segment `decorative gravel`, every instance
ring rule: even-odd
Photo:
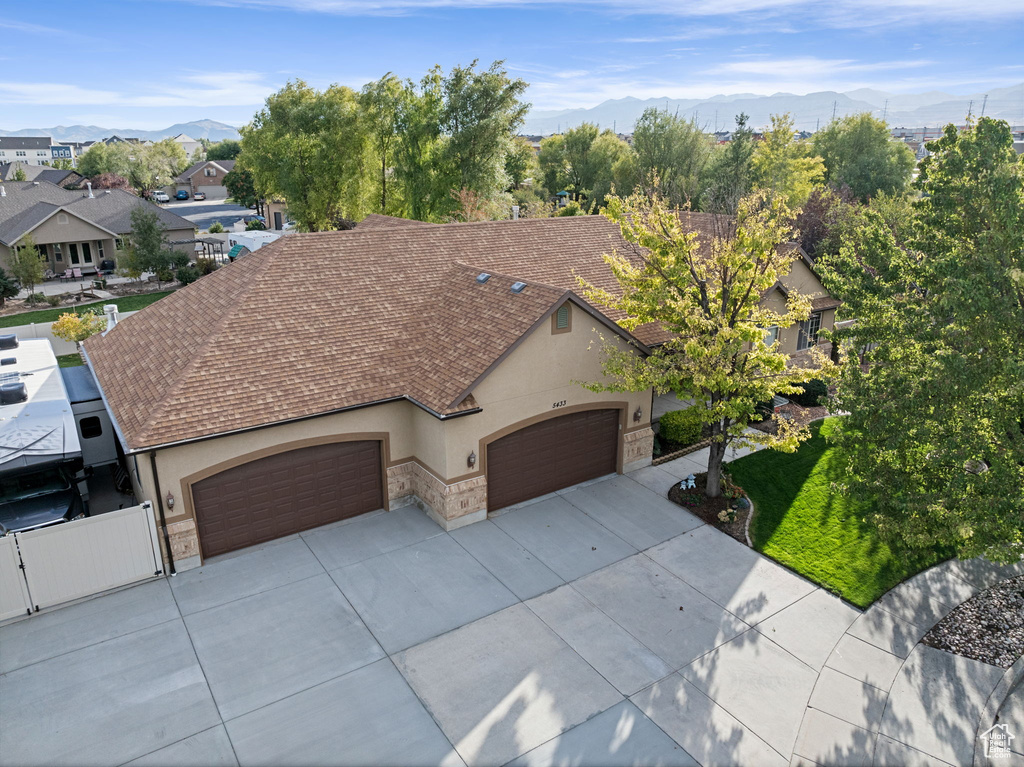
[[[1024,652],[1024,576],[1018,576],[999,583],[957,607],[923,637],[922,642],[936,648],[1003,668],[1009,668]]]

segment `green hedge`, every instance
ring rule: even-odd
[[[826,384],[821,379],[813,379],[805,383],[799,384],[803,391],[802,393],[787,396],[790,400],[799,405],[805,407],[813,407],[824,404],[828,393]]]
[[[693,418],[685,410],[667,412],[659,419],[659,434],[663,440],[685,446],[694,444],[701,440],[702,425],[698,422],[693,422]]]

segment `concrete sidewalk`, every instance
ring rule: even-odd
[[[749,764],[785,765],[805,754],[811,698],[836,669],[835,654],[864,618],[859,611],[705,524],[664,498],[668,485],[687,467],[674,463],[569,489],[477,524],[447,534],[414,507],[372,514],[209,561],[204,567],[0,626],[0,764],[149,765],[191,764],[704,765]],[[889,737],[925,736],[922,723],[904,715]],[[989,677],[966,666],[963,673],[982,689]],[[951,705],[945,718],[969,717],[971,709]]]

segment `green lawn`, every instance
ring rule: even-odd
[[[937,554],[924,558],[896,552],[879,539],[871,526],[861,521],[862,511],[854,501],[831,490],[830,483],[837,478],[838,462],[837,449],[829,445],[824,437],[836,427],[837,418],[811,424],[812,437],[794,453],[764,450],[730,463],[733,476],[755,503],[756,515],[751,527],[751,538],[756,549],[858,606],[866,607],[893,586],[943,558]]]
[[[83,362],[80,354],[76,353],[65,355],[58,355],[57,359],[60,368],[82,366]]]
[[[120,312],[137,311],[170,294],[171,291],[159,292],[118,298],[85,304],[75,305],[2,316],[0,320],[0,328],[11,327],[33,323],[51,323],[57,320],[61,314],[91,307],[99,307],[112,303],[117,305]]]

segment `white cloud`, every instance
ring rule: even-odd
[[[110,107],[181,107],[244,106],[257,105],[281,85],[267,83],[263,74],[227,72],[212,73],[203,72],[183,75],[174,83],[149,83],[138,88],[139,92],[122,92],[84,88],[64,83],[40,82],[0,82],[0,102],[21,105],[82,105]]]
[[[846,74],[866,72],[896,72],[908,68],[917,68],[933,65],[932,61],[922,60],[871,62],[860,62],[850,59],[823,59],[815,57],[796,57],[787,59],[762,59],[756,58],[719,64],[705,71],[705,74],[742,74],[769,77],[774,80],[781,77],[791,77],[795,74],[807,72],[813,74],[817,82],[826,77]]]

